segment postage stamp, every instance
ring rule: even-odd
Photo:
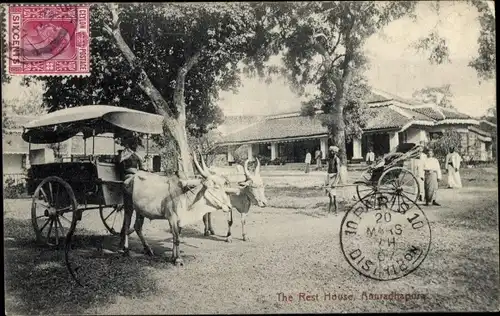
[[[353,206],[344,216],[341,226],[340,240],[342,252],[350,265],[364,276],[381,281],[398,279],[412,273],[421,265],[430,249],[431,241],[431,231],[428,219],[418,205],[409,201],[404,203],[404,207],[399,206],[405,198],[398,197],[396,193],[382,194],[375,194],[379,203],[372,207],[360,201]]]
[[[82,4],[66,5],[59,4],[57,5],[9,5],[7,18],[6,41],[7,46],[6,53],[8,74],[22,76],[30,75],[43,76],[80,75],[85,76],[90,74],[90,18],[89,5]]]

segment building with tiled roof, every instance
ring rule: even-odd
[[[371,146],[376,155],[380,156],[388,152],[403,142],[426,143],[447,129],[453,129],[462,134],[462,143],[461,150],[463,155],[473,157],[477,160],[487,160],[491,158],[491,134],[487,131],[481,129],[479,121],[465,114],[452,109],[440,107],[434,104],[424,104],[401,98],[381,91],[373,91],[366,97],[368,108],[368,119],[364,128],[362,137],[346,144],[347,156],[350,161],[361,161]],[[317,149],[321,150],[323,159],[325,159],[327,147],[331,145],[327,129],[322,123],[321,117],[322,113],[318,111],[314,117],[301,116],[299,112],[269,116],[250,125],[226,134],[218,145],[227,149],[229,163],[234,160],[233,156],[236,149],[242,146],[247,146],[248,157],[252,158],[257,155],[268,157],[272,160],[279,158],[289,162],[303,162],[307,151],[314,153]]]

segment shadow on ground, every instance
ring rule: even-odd
[[[127,298],[138,298],[154,295],[157,291],[157,281],[152,274],[156,270],[177,269],[170,263],[171,241],[148,239],[157,256],[151,257],[136,254],[142,251],[142,246],[135,241],[131,245],[134,255],[127,257],[117,253],[118,236],[93,236],[92,232],[80,229],[75,237],[74,250],[69,254],[74,264],[81,265],[80,274],[86,287],[80,287],[71,279],[65,264],[63,250],[36,245],[30,221],[10,218],[4,218],[5,235],[4,239],[5,259],[6,302],[5,309],[8,313],[19,314],[75,314],[84,313],[91,305],[112,303],[118,295]],[[194,257],[183,255],[184,262],[188,263]],[[101,246],[105,252],[97,251]],[[170,247],[165,247],[166,242]]]

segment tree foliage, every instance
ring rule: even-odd
[[[3,133],[7,133],[8,129],[16,128],[20,128],[11,117],[16,116],[31,116],[36,117],[47,113],[48,109],[43,103],[40,95],[32,90],[27,90],[25,95],[23,97],[19,96],[10,99],[2,98],[2,129]]]
[[[478,50],[478,54],[469,64],[469,66],[475,69],[480,79],[487,80],[494,79],[496,74],[496,28],[494,6],[492,1],[489,2],[480,0],[473,0],[468,2],[477,8],[479,15],[478,19],[480,24],[480,34],[478,38],[478,42],[479,46]]]
[[[329,127],[332,139],[340,149],[341,161],[346,162],[345,138],[359,133],[364,117],[360,101],[367,89],[365,82],[361,84],[360,74],[366,65],[367,61],[362,49],[366,40],[390,22],[414,12],[415,3],[410,1],[384,2],[352,1],[333,1],[331,2],[306,2],[281,4],[272,8],[280,34],[280,46],[283,50],[283,62],[285,66],[281,72],[288,80],[300,95],[304,95],[306,86],[311,85],[318,87],[318,93],[312,96],[311,101],[304,106],[304,112],[311,114],[311,108],[320,103],[325,113],[324,123]]]
[[[366,98],[369,93],[369,86],[361,76],[355,76],[352,83],[347,96],[347,103],[344,109],[343,118],[345,129],[346,140],[352,140],[352,138],[360,138],[362,135],[362,130],[366,125],[367,120],[372,117],[372,113],[368,109]],[[327,127],[330,133],[335,129],[336,122],[336,118],[330,114],[333,107],[332,101],[326,100],[320,96],[323,94],[307,101],[302,104],[301,114],[305,116],[315,116],[317,110],[321,110],[323,112],[318,116],[322,122],[323,126]]]
[[[451,84],[445,84],[447,85],[432,87],[427,87],[417,90],[413,94],[413,98],[422,102],[427,103],[434,103],[441,107],[450,108],[454,108],[452,103],[451,98],[453,98],[453,94],[451,91]]]
[[[435,155],[437,159],[443,162],[451,147],[455,148],[458,152],[463,148],[460,148],[461,142],[461,137],[460,133],[456,131],[451,129],[452,130],[445,130],[440,137],[429,142],[428,147],[433,149]]]
[[[490,80],[495,78],[496,62],[496,30],[494,6],[493,1],[477,0],[468,0],[467,3],[478,11],[478,19],[480,26],[480,34],[478,38],[478,54],[470,61],[468,65],[476,70],[479,80]],[[426,53],[431,64],[441,64],[446,62],[450,62],[450,58],[448,44],[445,38],[441,36],[436,27],[426,36],[422,37],[416,42],[412,46],[419,51]],[[440,13],[440,5],[439,1],[431,1],[430,4],[432,9],[438,14]]]
[[[240,85],[240,69],[237,64],[245,58],[248,69],[263,69],[262,65],[269,56],[261,26],[263,11],[253,4],[239,3],[180,3],[142,4],[125,4],[117,8],[112,5],[94,4],[91,8],[91,40],[92,62],[91,76],[66,78],[56,77],[37,77],[48,86],[43,98],[52,110],[88,104],[104,104],[117,105],[165,115],[166,119],[166,137],[173,137],[186,161],[187,131],[191,135],[199,137],[223,121],[222,111],[215,105],[221,90],[237,89]]]

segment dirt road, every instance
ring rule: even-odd
[[[423,208],[430,222],[433,235],[431,250],[422,265],[410,275],[395,281],[375,281],[362,276],[349,265],[342,255],[339,242],[339,228],[344,211],[337,216],[325,214],[327,198],[318,189],[271,187],[265,189],[271,206],[261,209],[254,206],[247,221],[247,233],[250,239],[247,243],[241,240],[241,226],[238,215],[233,226],[233,244],[222,241],[226,231],[225,218],[221,213],[213,216],[217,236],[203,237],[202,222],[184,230],[181,247],[186,263],[184,267],[178,269],[167,262],[171,245],[171,235],[166,229],[168,222],[161,221],[145,222],[145,237],[151,241],[157,256],[152,259],[138,254],[143,250],[134,234],[132,248],[137,254],[128,259],[115,254],[111,259],[87,258],[88,277],[96,281],[87,288],[78,288],[71,282],[62,262],[62,253],[52,250],[44,250],[32,244],[33,234],[29,225],[29,201],[7,200],[5,206],[5,234],[7,295],[6,310],[12,314],[66,313],[130,314],[256,313],[309,312],[369,312],[426,311],[462,311],[499,310],[499,297],[497,191],[496,182],[493,187],[478,186],[465,188],[458,191],[440,190],[440,201],[444,206]],[[103,235],[102,239],[109,248],[117,247],[117,237],[109,237],[95,212],[82,221],[82,234]],[[401,300],[371,300],[369,294],[390,294],[394,292],[406,297]],[[285,302],[281,298],[292,295],[293,302]]]

